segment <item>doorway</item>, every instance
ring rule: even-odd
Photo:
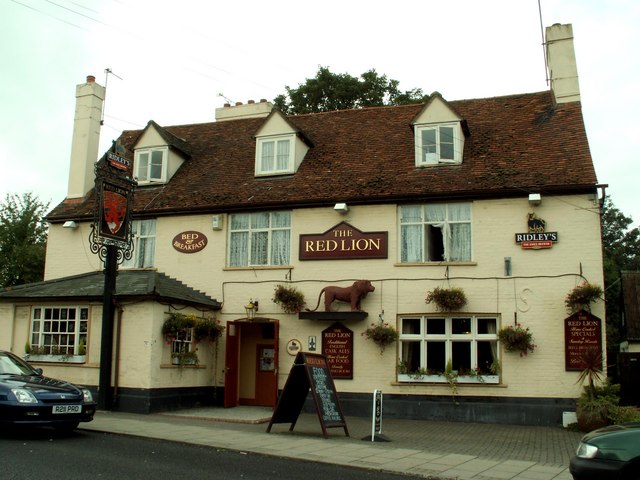
[[[225,374],[225,383],[224,406],[229,407],[240,405],[266,406],[274,407],[277,399],[278,357],[278,335],[279,325],[277,320],[262,319],[253,321],[241,320],[227,322],[226,337]]]

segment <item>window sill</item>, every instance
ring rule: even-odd
[[[247,270],[245,271],[262,270],[290,270],[294,268],[293,266],[289,265],[277,265],[275,266],[248,266],[228,267],[224,267],[222,271],[240,271]]]
[[[444,261],[440,262],[419,262],[395,263],[394,266],[397,267],[414,267],[421,266],[419,267],[432,266],[477,266],[477,262],[470,261],[460,262],[451,262]]]
[[[85,363],[86,359],[86,355],[63,355],[41,354],[28,354],[24,357],[27,362],[61,363],[70,363],[74,364]]]
[[[415,384],[418,383],[422,384],[426,383],[431,384],[437,384],[450,385],[443,375],[421,375],[423,376],[404,374],[398,374],[397,379],[397,385],[409,383]],[[483,375],[481,381],[478,377],[472,376],[458,376],[456,384],[478,384],[482,385],[489,384],[499,384],[499,375]]]

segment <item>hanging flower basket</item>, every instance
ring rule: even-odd
[[[221,336],[223,332],[225,327],[220,324],[219,321],[213,318],[209,317],[210,318],[205,318],[196,322],[194,329],[194,336],[197,341],[204,341],[215,342]]]
[[[188,329],[195,327],[197,320],[196,314],[183,314],[174,312],[168,314],[168,317],[163,324],[162,329],[162,333],[166,344],[170,344],[180,336],[184,332]]]
[[[376,324],[372,323],[362,334],[366,339],[370,339],[380,347],[381,356],[387,346],[397,341],[399,336],[397,330],[387,323],[380,323]]]
[[[426,303],[435,303],[437,308],[442,311],[452,311],[461,309],[466,305],[467,301],[466,296],[462,288],[457,287],[445,288],[436,287],[431,291],[427,292]]]
[[[533,337],[528,327],[524,329],[519,323],[515,326],[510,325],[500,329],[498,332],[498,337],[501,343],[505,346],[505,350],[509,352],[519,352],[521,357],[535,350],[536,346],[533,342]]]
[[[585,282],[575,287],[569,292],[565,298],[565,305],[569,313],[574,313],[583,309],[589,311],[590,309],[590,304],[601,299],[604,293],[602,288],[598,285]]]
[[[305,304],[304,294],[294,287],[289,287],[282,285],[277,285],[275,289],[274,296],[272,299],[273,302],[281,306],[285,313],[299,313],[304,308]]]

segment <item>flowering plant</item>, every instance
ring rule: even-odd
[[[398,338],[398,333],[396,329],[387,323],[381,323],[376,324],[372,323],[362,334],[366,339],[372,339],[380,348],[380,354],[382,354],[386,346],[395,342]]]
[[[289,287],[282,285],[277,285],[275,289],[274,296],[272,299],[273,302],[280,305],[286,313],[298,313],[304,308],[305,304],[304,294],[294,287]]]
[[[165,343],[170,344],[183,334],[187,330],[195,327],[197,320],[196,314],[169,313],[168,317],[163,324],[162,329],[162,333],[165,339]]]
[[[601,299],[603,295],[603,289],[598,285],[585,282],[575,287],[569,292],[565,298],[565,305],[570,314],[582,309],[589,310],[590,303]]]
[[[457,287],[445,288],[436,287],[431,291],[427,292],[426,303],[435,303],[438,308],[443,311],[447,311],[458,310],[466,305],[467,301],[466,296],[462,288]]]
[[[500,329],[498,332],[498,338],[505,346],[506,351],[511,352],[520,352],[520,356],[526,356],[529,352],[533,352],[537,346],[533,342],[533,337],[528,327],[524,329],[519,323],[515,326],[510,325]]]

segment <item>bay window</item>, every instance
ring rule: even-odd
[[[30,348],[30,353],[36,355],[61,355],[65,356],[78,355],[84,355],[86,350],[89,315],[89,308],[85,306],[40,306],[32,308]]]

